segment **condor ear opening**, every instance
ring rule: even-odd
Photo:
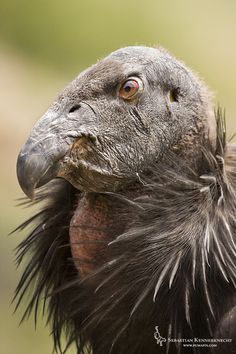
[[[176,102],[178,102],[179,95],[179,91],[176,87],[175,89],[172,89],[168,92],[169,100],[171,103]]]

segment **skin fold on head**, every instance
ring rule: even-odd
[[[17,174],[20,186],[28,197],[37,201],[48,200],[48,205],[39,216],[38,227],[19,248],[19,263],[32,246],[34,256],[28,265],[40,276],[31,304],[26,311],[30,312],[44,290],[47,295],[52,292],[49,302],[49,319],[53,323],[55,347],[60,350],[61,331],[65,328],[69,334],[68,345],[75,340],[80,354],[88,341],[91,345],[94,353],[124,354],[165,353],[164,349],[156,345],[152,332],[157,324],[162,335],[200,336],[214,334],[216,327],[215,321],[229,323],[227,315],[236,301],[234,295],[234,232],[233,217],[235,210],[233,198],[235,187],[235,147],[225,143],[225,129],[220,110],[216,113],[213,106],[211,94],[202,81],[186,66],[162,48],[153,48],[139,46],[119,49],[83,72],[65,88],[34,127],[28,139],[19,154],[17,162]],[[222,283],[227,299],[225,307],[219,310],[218,286]],[[28,287],[27,276],[20,283],[17,290],[18,295]],[[49,257],[51,261],[47,270],[40,266]],[[183,353],[175,345],[170,353]],[[223,325],[219,325],[218,332],[224,333]],[[198,316],[200,306],[205,310]],[[62,310],[61,303],[67,304]]]

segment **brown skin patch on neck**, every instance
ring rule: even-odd
[[[114,199],[110,196],[96,193],[84,193],[82,197],[79,198],[78,203],[70,223],[70,238],[71,250],[75,265],[82,277],[92,273],[107,260],[109,250],[108,243],[123,231],[125,225],[120,225],[119,218],[121,207],[118,203],[114,203]]]

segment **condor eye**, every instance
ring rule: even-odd
[[[124,82],[120,88],[119,91],[118,96],[126,100],[130,100],[134,98],[137,94],[142,92],[143,90],[143,85],[142,81],[138,78],[130,78]]]

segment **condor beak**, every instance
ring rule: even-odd
[[[88,134],[89,130],[91,135],[91,129],[89,129],[89,123],[94,123],[95,114],[87,104],[82,105],[80,105],[80,109],[70,114],[60,114],[56,113],[52,110],[49,110],[38,122],[33,129],[30,136],[21,150],[17,160],[17,175],[18,181],[23,191],[30,199],[34,198],[35,189],[44,185],[54,178],[63,174],[62,169],[66,167],[62,163],[63,159],[76,139],[78,139],[82,136]]]
[[[56,177],[59,169],[59,162],[55,160],[60,157],[55,155],[52,143],[49,139],[44,140],[43,148],[39,148],[39,145],[35,149],[32,145],[32,141],[29,139],[21,151],[18,157],[17,162],[17,176],[20,186],[23,191],[30,199],[34,199],[34,193],[35,189],[47,183],[52,179]],[[63,152],[67,153],[63,146],[61,152],[63,157]],[[51,152],[47,155],[47,150]]]

